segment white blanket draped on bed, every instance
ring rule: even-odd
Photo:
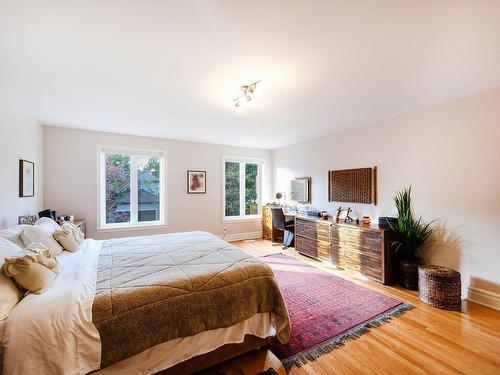
[[[7,319],[4,342],[4,375],[33,374],[84,374],[100,368],[101,346],[98,331],[92,323],[92,305],[95,294],[97,264],[102,241],[86,240],[78,252],[74,253],[65,252],[58,257],[62,270],[47,291],[41,295],[29,294],[16,306]]]

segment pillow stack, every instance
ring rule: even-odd
[[[35,222],[35,225],[21,225],[0,231],[0,320],[6,319],[10,312],[23,297],[26,292],[38,294],[43,293],[56,277],[60,269],[56,257],[64,250],[72,252],[78,251],[84,239],[84,235],[74,224],[66,223],[60,226],[53,220],[49,218],[41,218]]]
[[[21,238],[26,247],[34,243],[41,243],[55,256],[59,255],[63,251],[63,247],[54,239],[54,233],[61,228],[54,220],[47,218],[42,218],[37,220],[33,226],[28,226],[23,230],[21,234]]]

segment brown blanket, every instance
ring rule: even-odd
[[[271,269],[258,259],[205,232],[188,232],[171,234],[106,240],[103,244],[99,261],[96,294],[93,306],[93,321],[99,332],[102,344],[101,366],[105,367],[141,352],[153,346],[175,338],[191,336],[207,330],[228,327],[243,321],[257,313],[274,312],[277,317],[277,335],[281,342],[287,342],[290,334],[289,317],[280,291]]]

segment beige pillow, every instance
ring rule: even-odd
[[[59,255],[63,250],[62,246],[54,239],[53,234],[56,229],[60,229],[58,225],[57,228],[50,223],[40,223],[32,226],[28,226],[22,231],[21,236],[22,241],[24,242],[25,246],[29,246],[33,243],[41,243],[55,256]]]
[[[27,251],[26,255],[6,258],[5,263],[3,269],[5,276],[13,278],[20,287],[27,290],[32,293],[39,294],[43,293],[56,277],[58,270],[58,265],[56,257],[48,250],[40,246],[39,248],[31,247],[36,251]]]
[[[0,270],[0,320],[6,319],[11,311],[22,298],[24,294],[17,288],[12,279],[6,277],[1,269]],[[0,267],[3,268],[5,258],[7,258],[23,254],[22,249],[13,243],[4,238],[0,238]]]
[[[84,235],[80,229],[73,224],[69,223],[66,223],[61,226],[61,228],[55,231],[53,236],[64,248],[66,250],[71,252],[75,252],[79,250],[80,245],[82,244],[84,239]]]

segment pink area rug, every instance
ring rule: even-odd
[[[341,345],[348,339],[354,339],[369,329],[389,320],[392,316],[397,316],[412,308],[412,306],[328,273],[299,260],[282,254],[277,254],[260,258],[271,267],[278,281],[280,288],[288,309],[291,321],[291,338],[287,344],[281,344],[275,337],[270,342],[271,350],[283,363],[288,371],[294,364],[299,366],[317,358],[322,355]]]

